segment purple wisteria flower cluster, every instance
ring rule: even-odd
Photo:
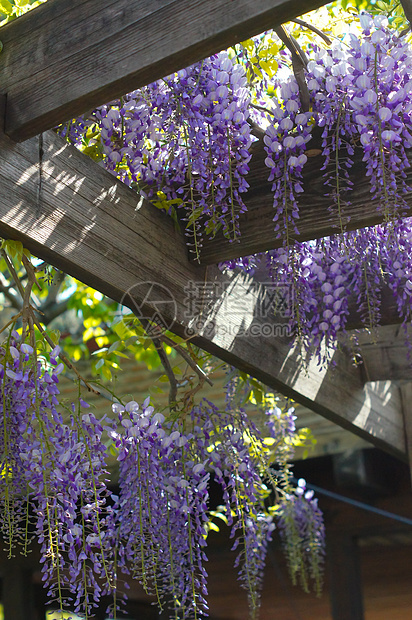
[[[372,196],[387,221],[402,213],[405,203],[404,194],[407,190],[404,169],[409,167],[405,149],[412,147],[412,53],[409,43],[387,27],[387,20],[381,16],[373,18],[366,14],[361,16],[362,38],[349,34],[347,42],[334,41],[329,51],[312,45],[311,58],[307,66],[306,79],[311,101],[311,111],[302,113],[301,109],[298,84],[294,76],[277,84],[281,104],[276,104],[267,119],[270,123],[264,139],[268,156],[266,161],[273,184],[276,230],[295,230],[299,216],[298,194],[302,192],[301,173],[306,160],[305,151],[315,125],[321,129],[324,178],[331,202],[331,209],[339,216],[342,232],[348,219],[344,209],[351,196],[343,198],[342,194],[352,189],[349,173],[356,147],[362,149]],[[282,216],[284,225],[279,229],[278,220]]]
[[[212,516],[209,495],[210,476],[222,487],[223,506],[219,508],[230,528],[241,586],[247,590],[251,617],[257,618],[267,549],[274,529],[277,513],[269,510],[270,491],[266,484],[269,474],[269,460],[263,437],[242,409],[221,411],[205,399],[182,419],[173,414],[168,418],[154,409],[148,397],[141,407],[135,401],[112,405],[116,419],[97,420],[81,397],[62,416],[58,383],[64,365],[58,361],[59,346],[51,352],[49,362],[37,358],[36,351],[13,330],[1,348],[0,448],[1,462],[0,490],[1,530],[9,556],[13,555],[16,544],[27,554],[31,538],[36,538],[40,547],[43,579],[49,598],[62,611],[70,609],[90,617],[104,595],[111,595],[114,600],[107,613],[114,614],[125,595],[123,584],[131,577],[137,579],[162,609],[168,610],[174,619],[194,619],[207,614],[206,540]],[[270,435],[277,438],[276,450],[285,457],[280,445],[295,431],[292,409],[283,418],[270,411],[268,426]],[[119,497],[109,493],[106,484],[107,433],[116,452],[119,465]],[[306,544],[320,543],[320,515],[308,512],[306,517],[315,521],[306,524]],[[302,520],[300,504],[296,504],[296,515],[290,510],[291,519]],[[283,525],[284,512],[278,511]]]
[[[251,267],[266,271],[274,284],[290,289],[291,308],[290,329],[309,360],[312,356],[316,357],[320,365],[328,364],[338,344],[338,337],[348,327],[349,307],[356,308],[360,324],[372,331],[379,325],[383,300],[392,294],[400,317],[405,326],[411,321],[412,277],[412,218],[405,218],[398,221],[336,235],[309,242],[295,243],[290,249],[282,248],[249,258],[248,260],[232,261],[226,265],[231,269],[239,268],[249,273]]]
[[[336,347],[338,334],[347,324],[349,300],[359,309],[359,317],[366,328],[373,329],[379,324],[381,301],[388,288],[393,292],[399,313],[405,323],[411,319],[410,300],[412,290],[411,277],[411,218],[400,219],[405,208],[406,178],[405,169],[409,168],[406,150],[412,148],[412,55],[410,45],[387,27],[387,20],[380,16],[373,18],[366,14],[361,16],[362,37],[349,34],[344,42],[334,41],[329,51],[311,46],[306,78],[311,100],[310,112],[301,112],[299,89],[294,76],[277,84],[280,103],[275,102],[267,118],[268,126],[264,139],[267,155],[266,162],[273,182],[275,230],[286,239],[284,248],[269,252],[265,256],[249,257],[229,262],[228,267],[236,266],[248,271],[263,263],[275,284],[289,287],[293,301],[291,327],[299,344],[311,356],[315,354],[320,364],[328,363]],[[314,127],[320,130],[325,189],[330,199],[330,210],[339,219],[339,228],[333,237],[305,243],[295,243],[291,237],[299,228],[299,195],[302,191],[302,172]],[[372,198],[383,215],[383,225],[346,233],[350,218],[347,212],[352,186],[350,175],[356,149],[362,150]]]
[[[379,325],[383,297],[393,293],[399,315],[406,325],[411,319],[412,272],[411,261],[412,219],[403,217],[407,188],[405,171],[409,166],[406,150],[412,148],[412,55],[410,45],[387,27],[387,21],[381,16],[373,18],[366,14],[361,16],[362,37],[349,34],[344,42],[335,41],[328,51],[312,45],[306,76],[311,102],[311,112],[301,113],[298,83],[293,76],[277,84],[280,103],[276,102],[267,118],[268,126],[264,140],[274,193],[275,229],[286,238],[284,247],[258,256],[243,258],[226,264],[231,268],[238,267],[247,272],[265,268],[274,284],[289,287],[291,303],[291,329],[308,359],[314,354],[320,364],[328,364],[337,346],[338,334],[346,329],[350,306],[358,308],[359,322],[371,331]],[[294,242],[292,237],[299,227],[299,195],[302,191],[302,168],[306,161],[306,153],[315,127],[320,131],[325,189],[330,199],[330,209],[340,222],[337,233],[330,237],[303,243]],[[362,151],[372,197],[383,216],[382,225],[346,232],[352,185],[349,173],[354,164],[355,150]]]
[[[239,234],[237,221],[240,213],[245,210],[241,195],[249,187],[245,179],[249,168],[251,137],[248,123],[250,94],[246,88],[246,78],[243,66],[222,52],[154,83],[97,109],[87,119],[79,118],[59,130],[77,145],[88,143],[97,135],[105,167],[126,183],[138,189],[142,194],[170,211],[176,205],[184,207],[186,213],[180,218],[186,222],[186,229],[192,249],[198,255],[203,233],[213,237],[220,227],[227,239],[234,240]]]
[[[87,615],[98,602],[101,594],[111,592],[113,571],[111,552],[106,556],[105,536],[109,534],[106,525],[110,520],[110,508],[107,504],[107,491],[104,480],[106,473],[106,449],[102,439],[102,426],[92,414],[81,412],[87,405],[80,399],[70,412],[69,421],[64,421],[59,408],[59,375],[63,369],[63,364],[58,362],[59,347],[54,348],[50,356],[50,367],[45,367],[38,359],[31,345],[22,343],[17,332],[12,332],[1,350],[2,362],[0,369],[1,390],[0,405],[0,422],[2,429],[0,441],[1,469],[0,484],[1,530],[9,556],[13,555],[17,543],[23,553],[27,553],[30,540],[35,535],[41,548],[43,580],[50,600],[54,600],[62,611],[70,600],[77,610],[83,610]]]
[[[289,570],[294,584],[299,579],[304,590],[309,591],[309,581],[314,580],[316,591],[320,591],[322,583],[322,569],[325,552],[325,533],[322,515],[312,490],[307,490],[305,479],[300,479],[294,492],[285,494],[277,507],[277,521],[289,566]]]
[[[203,462],[199,461],[193,444],[194,433],[184,433],[166,423],[163,415],[155,412],[147,399],[141,408],[134,400],[124,406],[116,404],[112,407],[119,417],[121,431],[112,430],[111,435],[118,449],[120,498],[118,519],[121,525],[121,536],[124,543],[124,558],[134,577],[138,579],[148,593],[155,595],[160,608],[170,607],[174,618],[195,618],[207,612],[207,574],[204,567],[208,493],[208,473]]]

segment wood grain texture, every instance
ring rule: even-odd
[[[4,134],[0,136],[0,236],[18,239],[35,254],[146,317],[157,316],[178,335],[188,337],[209,352],[247,372],[316,412],[402,458],[406,458],[399,390],[390,383],[364,384],[359,368],[353,366],[349,355],[337,351],[330,367],[321,373],[314,361],[305,368],[299,351],[291,347],[291,340],[287,335],[287,306],[283,316],[274,314],[273,290],[241,273],[223,273],[215,267],[197,266],[189,263],[183,236],[168,217],[154,208],[98,165],[50,131],[44,134],[41,190],[39,194],[39,141],[37,137],[17,145]]]
[[[250,164],[250,171],[247,178],[250,188],[243,196],[248,211],[238,217],[241,235],[239,242],[230,242],[220,234],[213,240],[204,240],[199,261],[204,264],[215,264],[219,262],[253,254],[280,247],[285,243],[285,233],[278,237],[274,230],[274,216],[272,184],[268,182],[269,169],[264,162],[266,155],[263,142],[259,141],[252,146],[252,158]],[[324,160],[320,154],[308,158],[304,171],[304,192],[300,195],[299,206],[299,219],[297,223],[299,234],[289,233],[290,240],[305,241],[320,238],[341,232],[341,227],[336,212],[332,214],[329,208],[332,204],[326,195],[330,190],[325,188],[322,168]],[[353,190],[346,195],[342,194],[343,200],[347,199],[351,203],[344,207],[344,216],[349,220],[345,226],[345,230],[350,231],[381,223],[384,218],[377,201],[371,199],[370,182],[366,175],[366,170],[362,161],[363,153],[362,149],[356,147],[353,166],[350,172],[350,177],[353,183]],[[406,216],[412,216],[412,191],[404,196],[406,205],[402,212]],[[412,168],[406,170],[408,186],[412,187]],[[316,153],[318,144],[308,143],[309,149]]]
[[[135,0],[48,0],[50,1],[1,29],[0,38],[4,47],[0,57],[1,93],[7,94],[7,109],[6,132],[16,140],[24,140],[69,119],[204,58],[229,46],[324,4],[323,0]]]
[[[363,360],[363,370],[365,381],[378,381],[382,380],[401,381],[408,381],[412,382],[412,355],[411,346],[407,344],[406,339],[411,343],[412,331],[410,324],[407,330],[401,325],[387,326],[380,328],[376,335],[361,332],[358,336],[360,353]]]

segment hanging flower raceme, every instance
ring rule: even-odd
[[[64,366],[58,362],[58,347],[50,354],[50,367],[44,367],[37,358],[32,347],[20,341],[17,332],[13,332],[2,348],[0,419],[2,429],[0,445],[2,475],[0,481],[2,504],[2,530],[10,556],[14,545],[18,543],[26,554],[31,537],[35,535],[41,547],[43,580],[50,599],[56,601],[62,611],[68,600],[73,600],[77,610],[89,612],[98,602],[102,591],[109,592],[112,587],[112,568],[105,556],[106,551],[102,524],[110,508],[105,507],[107,491],[104,482],[106,449],[101,439],[102,427],[92,414],[81,414],[80,405],[73,412],[67,424],[58,410],[58,377]]]
[[[202,237],[205,233],[212,237],[220,227],[229,240],[238,238],[238,216],[245,208],[241,195],[249,187],[245,179],[250,158],[249,96],[243,67],[223,52],[127,95],[120,100],[98,108],[87,119],[79,118],[60,129],[62,134],[94,156],[99,147],[106,167],[129,185],[138,186],[143,195],[169,210],[177,205],[185,207],[186,231],[194,252],[198,257]],[[96,142],[96,148],[85,146]]]
[[[261,477],[261,462],[258,455],[261,439],[259,431],[250,421],[243,410],[221,412],[211,403],[205,400],[192,411],[192,419],[207,441],[203,443],[203,456],[207,461],[215,479],[222,486],[225,516],[231,527],[231,537],[234,538],[233,550],[237,550],[235,565],[239,570],[240,585],[247,591],[251,618],[257,617],[260,605],[260,594],[262,585],[267,549],[275,526],[271,517],[265,509],[264,500],[268,493]],[[198,448],[198,453],[202,454],[202,444]]]
[[[299,579],[304,590],[309,591],[310,581],[313,580],[316,592],[320,592],[322,581],[322,569],[325,552],[325,533],[322,514],[318,507],[317,501],[312,490],[306,490],[306,480],[300,479],[296,488],[293,492],[286,494],[277,507],[277,521],[289,566],[289,570],[294,584]]]
[[[269,178],[273,181],[275,220],[283,219],[283,229],[294,231],[297,226],[298,210],[297,195],[303,190],[300,182],[302,167],[306,161],[305,148],[315,125],[321,129],[324,178],[328,194],[331,198],[331,211],[339,218],[339,230],[343,231],[349,219],[344,207],[350,204],[351,181],[348,172],[353,165],[355,150],[361,148],[370,184],[370,190],[378,211],[382,212],[386,222],[401,214],[405,205],[404,195],[407,190],[405,168],[409,167],[406,149],[412,147],[412,80],[412,53],[408,43],[387,27],[387,21],[381,16],[374,18],[364,15],[362,19],[363,34],[361,39],[349,34],[349,43],[334,42],[330,50],[313,47],[307,69],[306,79],[311,99],[311,111],[303,113],[300,108],[298,85],[294,77],[277,85],[281,102],[267,118],[269,125],[264,139],[268,156],[265,164],[272,170]]]
[[[318,507],[313,491],[306,490],[306,482],[301,478],[296,486],[292,476],[290,462],[294,455],[295,417],[293,408],[288,408],[283,413],[279,407],[274,407],[266,411],[266,426],[274,443],[274,459],[270,471],[271,482],[276,481],[275,488],[277,499],[275,505],[269,508],[269,512],[274,518],[278,527],[288,563],[290,575],[294,584],[299,579],[305,591],[309,591],[312,583],[315,591],[319,594],[321,589],[325,548],[325,531],[322,514]]]
[[[138,579],[148,593],[154,594],[160,607],[170,607],[175,618],[194,618],[207,612],[207,604],[205,598],[207,594],[204,546],[205,546],[209,474],[193,452],[194,433],[185,434],[167,424],[163,415],[155,412],[146,400],[141,409],[133,400],[125,406],[113,405],[114,411],[118,414],[122,432],[112,430],[111,434],[119,451],[119,471],[120,499],[119,520],[122,526],[121,533],[125,548],[125,556],[134,577]]]

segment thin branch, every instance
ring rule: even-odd
[[[1,253],[5,261],[10,274],[14,281],[18,289],[22,299],[24,299],[24,288],[14,267],[7,254],[4,249],[1,249]]]
[[[159,337],[149,334],[149,327],[151,327],[150,323],[147,319],[138,318],[145,331],[147,336],[153,343],[155,347],[162,365],[168,378],[170,384],[169,395],[169,406],[171,411],[176,409],[178,386],[176,378],[166,353],[164,350],[163,345]]]
[[[282,26],[274,29],[274,31],[291,53],[292,67],[294,75],[298,84],[300,96],[302,111],[305,112],[309,111],[310,107],[310,96],[305,77],[305,70],[308,63],[308,59],[295,39],[289,35],[284,27]]]
[[[296,18],[292,20],[291,21],[303,27],[312,31],[323,39],[328,45],[332,45],[332,42],[330,38],[323,32],[311,24],[305,21],[298,18]]]
[[[46,332],[38,319],[37,320],[34,314],[34,309],[29,302],[23,308],[23,317],[26,310],[30,321],[29,322],[37,327],[51,348],[54,349],[56,345]],[[77,377],[86,387],[90,391],[97,395],[101,394],[97,390],[92,387],[87,381],[78,371],[72,362],[60,351],[59,356],[60,360],[71,370],[75,373]],[[28,286],[30,290],[34,283],[37,282],[35,269],[29,260],[23,254],[22,261],[27,273],[29,282]],[[24,293],[23,298],[25,299],[26,295]]]
[[[250,118],[248,118],[248,123],[251,128],[251,134],[258,138],[259,139],[263,139],[263,138],[265,134],[265,130],[262,128],[255,122]]]
[[[274,116],[274,112],[267,108],[267,107],[251,103],[249,103],[250,107],[252,107],[258,110],[264,111],[265,112],[273,116]]]
[[[32,289],[36,281],[34,271],[29,271],[26,267],[26,271],[28,276],[28,281],[26,286],[24,290],[22,310],[22,341],[24,341],[26,336],[26,331],[29,326],[29,335],[34,339],[34,335],[32,327],[33,320],[33,316],[31,310],[30,304]]]
[[[188,364],[196,373],[200,379],[207,382],[211,386],[213,386],[213,382],[209,378],[203,370],[196,362],[185,349],[163,334],[159,334],[159,338],[164,342],[175,349]]]
[[[20,312],[12,317],[0,330],[0,334],[6,330],[10,325],[14,323],[21,317],[22,313],[22,311],[20,311]]]
[[[277,27],[274,31],[284,44],[290,52],[292,56],[292,63],[293,59],[305,68],[308,63],[308,59],[306,55],[300,46],[297,42],[287,31],[285,27],[281,25],[282,26]]]

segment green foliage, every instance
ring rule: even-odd
[[[179,230],[179,221],[176,208],[183,205],[182,199],[174,199],[168,200],[164,192],[158,191],[157,194],[157,200],[152,201],[153,205],[160,210],[162,210],[166,213],[171,217],[175,224],[176,229]],[[189,217],[189,224],[192,223]]]
[[[23,254],[30,259],[30,252],[26,249],[24,249],[23,245],[20,241],[10,240],[4,240],[1,244],[1,248],[5,250],[5,251],[13,260],[18,266],[22,261]]]
[[[0,0],[0,26],[13,20],[18,17],[19,17],[28,11],[47,1],[45,0]]]
[[[280,43],[273,33],[270,35],[264,35],[246,40],[233,48],[237,54],[240,47],[248,63],[247,70],[247,77],[249,84],[253,85],[257,81],[262,80],[264,76],[271,78],[275,75],[279,67],[278,58]]]
[[[341,7],[345,11],[349,11],[353,10],[358,11],[365,11],[370,12],[374,9],[375,2],[371,2],[370,0],[340,0],[332,4]]]

